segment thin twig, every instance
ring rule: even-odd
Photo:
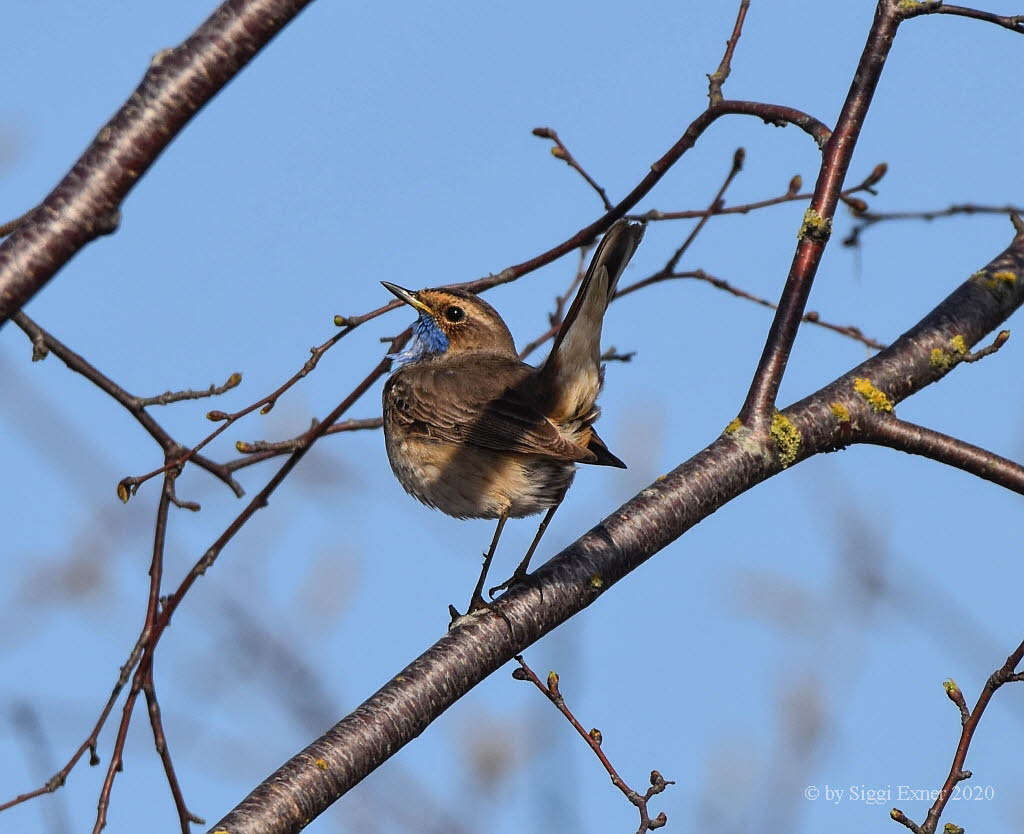
[[[21,215],[0,225],[0,238],[10,234],[22,224],[32,213],[35,209],[35,206]]]
[[[742,29],[749,6],[749,0],[741,0],[733,30],[726,44],[726,48],[718,68],[714,73],[708,75],[709,85],[708,97],[711,105],[715,105],[722,101],[722,88],[731,73],[731,62],[737,44],[742,33]]]
[[[167,745],[160,708],[153,679],[152,663],[151,663],[143,680],[143,691],[146,699],[155,746],[164,768],[166,780],[170,788],[178,816],[182,834],[190,834],[190,823],[203,825],[206,821],[188,810]]]
[[[90,733],[61,769],[41,787],[19,795],[8,801],[0,803],[0,812],[34,798],[57,790],[65,784],[68,776],[86,751],[90,752],[89,763],[93,767],[99,764],[100,760],[96,752],[99,735],[103,728],[120,694],[142,655],[148,635],[143,634],[136,643],[125,662],[120,668],[118,678]]]
[[[128,731],[141,686],[141,678],[140,673],[145,665],[145,654],[142,662],[136,670],[123,707],[110,761],[101,788],[98,802],[96,819],[92,830],[93,834],[99,834],[106,825],[111,795],[116,774],[123,769],[123,755]]]
[[[1024,34],[1024,15],[1003,16],[981,10],[945,4],[941,4],[938,8],[930,10],[933,13],[955,15],[974,19],[985,22],[992,23],[1020,34]]]
[[[23,743],[32,772],[48,774],[53,772],[54,753],[51,739],[35,706],[31,702],[18,700],[10,705],[9,717],[15,737]],[[59,834],[72,831],[71,818],[64,795],[55,795],[54,799],[43,804],[40,808],[40,814],[47,818],[48,825],[44,826],[45,830]]]
[[[1006,330],[1002,330],[997,335],[991,344],[977,351],[967,353],[962,356],[961,361],[967,363],[971,363],[976,362],[1000,350],[1010,336],[1010,331]]]
[[[251,442],[237,441],[235,447],[244,457],[225,463],[233,472],[238,470],[283,454],[291,453],[308,441],[308,435],[319,425],[319,421],[314,420],[309,430],[295,437],[280,441],[255,441]],[[381,417],[354,419],[338,422],[325,431],[324,435],[355,431],[379,429],[384,424]]]
[[[682,219],[694,219],[703,217],[709,214],[715,215],[744,214],[757,210],[790,202],[810,200],[814,194],[810,192],[801,192],[802,178],[798,175],[794,175],[789,182],[786,192],[775,197],[732,206],[721,205],[711,208],[671,211],[652,209],[643,213],[626,215],[627,219],[644,222],[655,222]],[[840,199],[844,202],[858,206],[858,213],[863,214],[867,209],[859,210],[862,203],[853,196],[864,191],[875,195],[874,187],[887,171],[886,163],[879,163],[862,182],[841,192]]]
[[[179,819],[182,834],[190,834],[189,823],[203,824],[203,820],[189,812],[176,774],[168,747],[153,675],[153,654],[151,646],[148,655],[148,663],[141,678],[141,687],[146,699],[155,746],[164,768],[165,777],[172,794]],[[163,492],[156,516],[154,542],[150,570],[150,591],[142,636],[154,634],[159,609],[168,518],[168,502],[174,502],[174,472],[170,471],[165,475]]]
[[[842,243],[847,247],[857,246],[864,231],[874,225],[884,222],[904,220],[915,220],[928,221],[961,215],[988,214],[1022,214],[1024,208],[1012,205],[994,206],[966,203],[962,204],[954,204],[945,209],[935,210],[888,212],[856,212],[857,221]]]
[[[81,375],[125,408],[158,444],[166,456],[175,456],[185,451],[145,409],[145,400],[131,395],[81,356],[69,348],[22,312],[18,312],[11,316],[16,325],[28,335],[33,345],[33,358],[40,358],[47,352],[52,352],[71,370]],[[203,456],[192,456],[193,462],[222,481],[240,498],[245,492],[227,468]],[[229,383],[237,376],[240,382],[240,375],[232,374]]]
[[[173,483],[177,473],[171,469],[165,474],[154,526],[154,539],[149,571],[150,581],[145,618],[138,642],[143,648],[124,706],[109,764],[101,789],[97,807],[97,815],[92,834],[98,834],[105,826],[115,775],[122,770],[125,743],[138,695],[148,681],[152,685],[152,662],[156,625],[160,607],[164,555],[170,506],[173,501]],[[171,786],[173,792],[178,784],[175,778]],[[173,778],[173,767],[168,771]],[[164,767],[169,766],[169,758]],[[188,834],[187,825],[184,834]]]
[[[680,246],[676,249],[663,268],[663,272],[670,273],[674,271],[680,260],[710,219],[714,210],[722,205],[726,191],[742,168],[745,157],[745,150],[741,147],[734,152],[731,166],[724,180],[710,204],[706,213],[698,221]]]
[[[136,402],[143,407],[155,405],[165,405],[178,402],[218,396],[238,386],[242,379],[242,375],[235,371],[224,384],[220,385],[211,384],[206,390],[197,390],[189,389],[177,391],[168,391],[152,397],[137,398]]]
[[[141,485],[152,478],[174,468],[181,469],[189,460],[199,460],[198,452],[241,418],[259,409],[261,414],[267,414],[285,392],[314,370],[325,353],[339,341],[367,319],[363,317],[349,317],[345,328],[320,345],[310,349],[310,356],[296,373],[274,391],[238,411],[231,413],[215,410],[207,412],[208,419],[218,422],[219,426],[191,449],[179,448],[177,455],[167,459],[163,465],[145,474],[125,477],[119,482],[117,490],[122,501],[126,501],[137,492]],[[229,473],[250,464],[221,465],[224,470]]]
[[[941,463],[957,468],[1020,494],[1024,494],[1024,466],[982,448],[934,430],[901,420],[888,412],[871,410],[858,420],[862,442],[883,446],[908,453],[923,456]]]
[[[895,808],[891,812],[891,817],[902,824],[916,834],[934,834],[944,809],[952,797],[956,785],[972,776],[971,771],[964,769],[966,758],[979,723],[995,692],[1005,683],[1022,681],[1024,675],[1015,672],[1024,657],[1024,642],[1022,642],[1001,667],[989,677],[973,709],[963,724],[960,739],[947,777],[935,801],[927,813],[924,823],[917,825],[900,810]],[[946,688],[948,695],[950,688],[947,683]]]
[[[617,292],[616,299],[651,285],[669,280],[686,279],[698,280],[738,297],[752,302],[770,309],[777,309],[777,305],[769,300],[735,286],[729,282],[700,270],[667,274],[659,272],[625,287]],[[839,325],[821,318],[820,314],[814,311],[808,311],[802,316],[802,321],[824,328],[857,341],[874,350],[880,350],[886,347],[884,343],[865,335],[859,327],[852,325]]]
[[[930,2],[921,2],[914,4],[907,4],[903,11],[904,17],[908,19],[929,14],[945,14],[959,16],[994,24],[1020,34],[1024,34],[1024,15],[1005,16],[971,8],[947,4],[934,0]]]
[[[551,325],[551,326],[524,347],[520,352],[520,358],[525,359],[528,355],[536,350],[547,342],[555,337],[561,328],[561,321]]]
[[[563,161],[570,167],[577,171],[599,196],[606,211],[612,210],[613,205],[610,201],[604,188],[597,183],[578,162],[560,138],[555,130],[549,127],[537,127],[532,130],[534,136],[551,140],[554,144],[551,150],[552,156]]]
[[[651,787],[642,795],[631,788],[620,776],[602,749],[603,736],[598,729],[592,729],[588,732],[570,710],[559,690],[559,676],[553,672],[549,673],[547,685],[542,682],[524,660],[523,655],[516,655],[514,659],[520,664],[520,668],[513,671],[513,679],[531,681],[557,708],[586,742],[595,754],[609,775],[612,782],[638,810],[640,815],[640,824],[637,834],[663,827],[668,819],[663,811],[656,818],[650,819],[648,811],[648,802],[654,796],[663,792],[668,785],[675,784],[674,781],[664,779],[658,771],[653,770],[650,777]]]

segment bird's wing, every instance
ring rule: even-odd
[[[393,374],[385,389],[385,398],[392,410],[392,419],[402,422],[406,430],[419,437],[452,443],[468,443],[493,450],[538,455],[566,461],[595,462],[597,455],[566,438],[538,409],[533,400],[535,369],[510,358],[496,357],[476,357],[468,364],[442,362],[411,365]]]

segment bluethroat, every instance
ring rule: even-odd
[[[619,278],[643,236],[644,226],[620,220],[611,227],[598,247],[544,363],[537,368],[520,361],[509,328],[491,305],[471,293],[455,289],[408,290],[386,281],[382,286],[419,312],[408,348],[392,357],[396,367],[383,389],[383,424],[387,453],[394,473],[406,491],[425,504],[454,517],[497,519],[497,525],[468,609],[488,607],[481,594],[505,521],[547,511],[525,557],[507,582],[490,590],[490,594],[523,579],[543,533],[573,480],[578,462],[625,468],[625,464],[609,451],[592,426],[600,414],[595,402],[603,382],[600,342],[603,318]]]

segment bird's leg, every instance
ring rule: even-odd
[[[493,559],[500,536],[508,517],[507,514],[502,514],[498,520],[494,535],[487,553],[485,554],[481,572],[473,592],[467,611],[469,613],[484,608],[490,608],[489,604],[483,599],[482,592],[490,565]],[[449,610],[452,616],[453,622],[459,617],[458,612],[453,606],[449,606]]]
[[[492,599],[498,591],[504,590],[521,582],[526,577],[529,565],[542,537],[561,502],[548,509],[525,556],[510,578],[494,588],[489,589],[488,594]]]

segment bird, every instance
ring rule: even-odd
[[[604,381],[600,342],[604,315],[620,277],[642,238],[645,225],[621,220],[611,226],[597,248],[545,361],[535,368],[521,360],[508,327],[492,305],[466,290],[442,288],[413,291],[383,280],[382,285],[418,313],[406,350],[389,355],[393,367],[383,389],[383,423],[386,451],[393,472],[404,489],[422,503],[455,518],[496,519],[497,525],[466,613],[492,606],[482,598],[486,578],[506,520],[545,513],[528,551],[509,580],[489,590],[489,596],[526,579],[531,558],[581,463],[624,468],[625,464],[609,450],[592,426],[601,412],[595,403]],[[453,624],[460,614],[449,606]]]

